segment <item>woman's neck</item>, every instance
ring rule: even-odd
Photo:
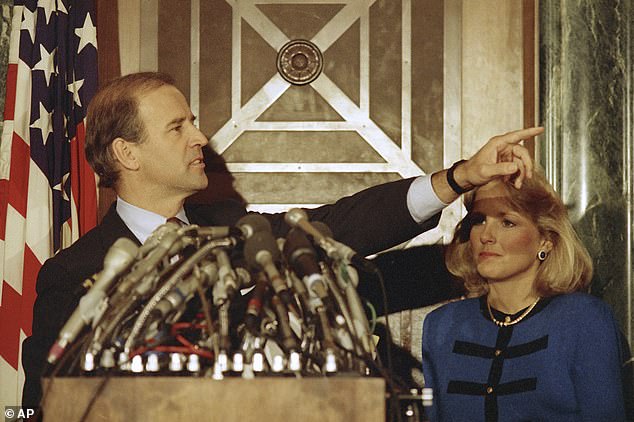
[[[491,307],[508,314],[514,314],[534,303],[539,296],[535,290],[532,282],[510,282],[489,282],[489,292],[487,300]]]

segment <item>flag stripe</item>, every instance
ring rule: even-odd
[[[20,294],[13,289],[10,285],[3,282],[2,289],[2,306],[0,306],[0,321],[3,321],[0,325],[0,335],[3,345],[0,349],[0,356],[15,369],[17,370],[19,348],[20,318],[20,311],[22,298]]]
[[[5,103],[4,120],[14,120],[15,106],[16,85],[17,81],[17,64],[13,63],[9,63],[7,71],[6,90]]]
[[[12,140],[11,157],[11,167],[9,183],[8,201],[11,206],[23,216],[26,216],[28,190],[28,186],[30,155],[30,148],[15,132]]]
[[[85,126],[83,121],[77,125],[77,133],[72,143],[73,149],[71,156],[71,181],[72,197],[71,206],[75,206],[79,217],[79,222],[80,236],[85,234],[85,227],[94,227],[97,222],[97,206],[98,202],[97,197],[96,178],[92,169],[88,164],[84,158],[82,160],[85,143]]]

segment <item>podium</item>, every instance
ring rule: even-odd
[[[192,421],[229,422],[233,421],[368,422],[385,420],[385,384],[383,379],[366,377],[344,377],[289,378],[262,377],[253,379],[227,378],[221,380],[187,377],[139,377],[54,378],[43,407],[44,422],[79,422],[92,398],[101,389],[86,419],[87,422],[100,421],[116,422],[120,421],[157,422]],[[43,387],[45,391],[52,379],[45,379]]]

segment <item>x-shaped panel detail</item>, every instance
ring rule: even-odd
[[[261,87],[245,104],[241,106],[241,21],[246,21],[276,52],[290,40],[255,4],[270,4],[289,3],[282,1],[256,1],[226,0],[233,7],[232,40],[232,81],[231,118],[211,138],[212,146],[221,154],[243,133],[250,130],[267,131],[355,131],[384,159],[384,163],[227,163],[228,170],[237,172],[350,172],[399,173],[403,178],[423,174],[422,170],[411,158],[411,89],[409,60],[411,47],[407,33],[403,45],[402,118],[401,141],[400,148],[369,116],[369,9],[376,0],[350,0],[346,1],[314,0],[309,3],[326,3],[345,4],[330,21],[326,23],[311,40],[323,53],[344,34],[356,21],[360,20],[360,105],[356,104],[323,72],[310,86],[343,118],[344,122],[256,122],[258,118],[285,93],[291,85],[277,73]],[[411,22],[411,6],[408,0],[403,0],[403,21]]]

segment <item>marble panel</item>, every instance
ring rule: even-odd
[[[522,107],[522,57],[521,0],[498,1],[494,0],[462,1],[462,10],[462,153],[462,157],[470,157],[492,136],[522,127],[523,112]]]
[[[13,1],[9,0],[0,0],[1,23],[0,28],[0,110],[4,110],[6,90],[6,83],[9,49],[9,44],[11,28],[11,15]],[[2,118],[0,115],[0,134],[2,131]]]
[[[540,42],[541,103],[542,119],[547,128],[541,155],[541,159],[549,177],[569,208],[571,218],[594,260],[595,270],[591,291],[611,304],[628,338],[632,341],[633,304],[632,293],[632,146],[632,3],[613,0],[587,1],[541,1]]]

